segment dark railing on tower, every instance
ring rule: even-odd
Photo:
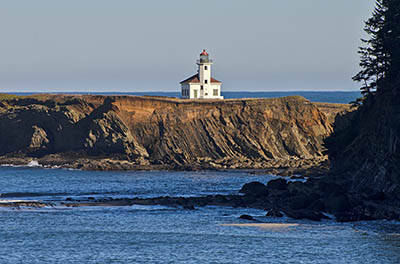
[[[197,63],[212,63],[213,61],[213,60],[206,58],[208,59],[199,59],[198,58]]]

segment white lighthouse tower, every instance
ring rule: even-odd
[[[211,72],[211,68],[213,61],[209,59],[209,54],[205,50],[200,54],[200,58],[197,62],[198,68],[198,72],[194,75],[180,82],[182,91],[182,98],[189,99],[223,99],[223,96],[221,96],[221,87],[222,83],[216,79],[212,78]]]

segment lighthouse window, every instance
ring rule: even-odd
[[[209,83],[208,82],[208,80],[205,80],[205,84]]]
[[[213,89],[213,96],[218,96],[218,89]]]
[[[206,65],[204,69],[207,70],[208,70],[208,67]]]

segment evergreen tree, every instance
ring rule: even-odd
[[[360,89],[364,97],[353,103],[358,104],[371,95],[386,89],[390,89],[392,83],[398,81],[400,76],[400,0],[377,0],[375,9],[372,16],[365,23],[364,31],[369,35],[369,39],[361,39],[365,46],[359,48],[359,53],[361,57],[360,65],[361,71],[353,77],[354,81],[364,83]]]
[[[365,23],[364,31],[371,37],[368,39],[362,39],[362,43],[366,43],[364,47],[360,47],[358,52],[361,56],[360,66],[361,70],[358,74],[353,77],[354,81],[363,83],[363,85],[360,89],[365,98],[376,91],[377,91],[380,83],[384,78],[387,70],[387,61],[388,55],[383,46],[383,30],[385,23],[387,10],[387,0],[377,0],[375,9],[371,18],[368,19]]]
[[[383,28],[383,32],[385,33],[383,44],[384,48],[387,52],[388,56],[388,67],[386,77],[387,83],[386,87],[391,88],[392,84],[399,85],[400,77],[400,0],[389,0],[388,5],[386,17],[386,22]],[[399,89],[399,87],[396,88]]]

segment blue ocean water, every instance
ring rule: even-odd
[[[288,96],[295,95],[300,95],[313,102],[341,103],[348,103],[362,96],[359,91],[322,91],[295,91],[273,92],[256,92],[240,91],[236,92],[228,91],[223,91],[222,94],[226,99],[241,98],[272,98]],[[175,97],[179,97],[182,95],[178,92],[132,92],[128,93],[114,92],[95,92],[87,93],[73,92],[63,93],[66,94],[85,94],[108,95],[136,95],[141,96],[145,95],[150,96],[160,96]],[[34,93],[13,93],[19,95],[28,95]]]
[[[345,223],[339,223],[329,220],[320,222],[302,221],[285,218],[267,218],[263,210],[243,208],[215,207],[198,208],[194,211],[177,208],[158,206],[86,207],[66,208],[59,203],[67,198],[82,199],[93,196],[102,197],[150,197],[163,195],[178,196],[188,196],[212,194],[236,194],[242,184],[252,181],[266,182],[274,177],[270,175],[254,175],[244,171],[220,172],[95,172],[19,167],[0,167],[0,199],[37,200],[54,202],[55,207],[41,208],[0,209],[0,263],[336,263],[400,263],[400,223],[384,221]],[[242,214],[252,214],[259,222],[285,225],[247,226],[231,224],[245,224],[250,222],[237,218]]]

